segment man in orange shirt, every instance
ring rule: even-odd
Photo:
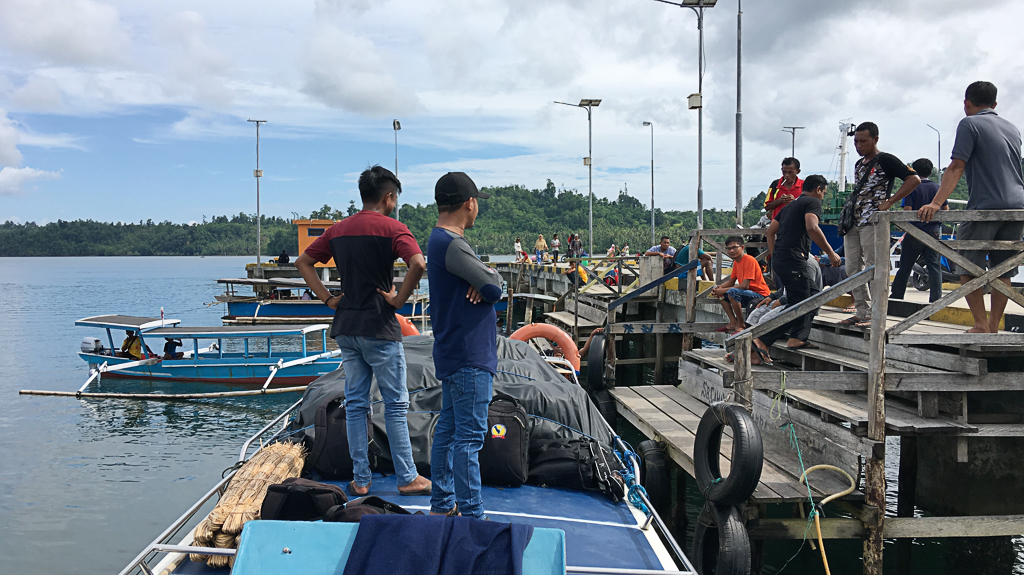
[[[721,303],[730,322],[718,331],[730,333],[743,330],[745,326],[743,308],[752,301],[759,301],[770,294],[759,264],[753,256],[747,255],[744,251],[744,240],[738,236],[732,236],[726,239],[725,245],[728,256],[733,259],[732,272],[729,279],[712,289],[712,295],[721,298]]]
[[[772,219],[776,218],[780,210],[786,205],[801,195],[803,182],[798,176],[800,172],[800,161],[793,157],[787,157],[782,162],[781,170],[783,177],[772,182],[766,196],[764,207]]]

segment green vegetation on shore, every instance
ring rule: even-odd
[[[7,222],[0,224],[0,256],[22,256],[255,255],[256,220],[254,215],[241,213],[235,216],[218,216],[192,224],[177,224],[169,222],[106,223],[89,220],[59,221],[43,225]],[[573,190],[558,190],[549,180],[545,189],[533,190],[520,186],[483,188],[492,198],[480,202],[481,211],[475,227],[467,232],[467,238],[480,253],[510,254],[516,237],[522,238],[524,249],[531,250],[538,234],[543,234],[549,243],[553,234],[558,233],[564,250],[569,233],[579,233],[586,249],[588,221],[587,195]],[[644,250],[651,245],[650,211],[643,201],[620,191],[616,199],[594,198],[594,250],[602,254],[612,242],[621,247],[626,242],[634,252]],[[263,253],[272,256],[285,249],[295,258],[297,250],[297,229],[287,218],[262,216]],[[667,235],[677,247],[696,225],[696,211],[665,211],[655,209],[656,236]],[[401,207],[401,217],[424,248],[437,216],[436,205],[406,205]],[[707,229],[734,227],[734,211],[705,210],[704,225]],[[744,223],[750,227],[757,223],[764,198],[763,193],[750,199],[744,211]],[[324,206],[310,217],[341,219],[357,211],[353,201],[343,210]],[[966,199],[966,190],[962,180],[953,197]]]

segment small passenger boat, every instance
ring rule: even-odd
[[[341,364],[340,351],[327,351],[328,324],[300,325],[243,325],[182,328],[179,320],[118,315],[86,317],[75,322],[75,326],[105,329],[108,348],[100,337],[85,337],[82,342],[79,356],[89,364],[91,375],[83,389],[97,377],[111,377],[196,382],[269,385],[304,385],[338,368]],[[127,331],[127,339],[138,338],[136,358],[120,353],[121,346],[115,344],[113,331]],[[162,353],[166,340],[175,340],[184,349],[171,358]],[[314,350],[310,350],[311,339],[316,342]]]

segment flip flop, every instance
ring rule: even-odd
[[[768,352],[755,345],[751,348],[759,355],[761,359],[761,365],[766,365],[770,366],[774,364]]]
[[[423,496],[430,495],[432,488],[432,483],[426,487],[422,489],[413,491],[409,490],[403,491],[401,487],[398,488],[399,495],[404,496]]]
[[[855,315],[844,319],[838,322],[838,324],[843,325],[859,325],[861,322],[865,321],[858,317]]]
[[[723,327],[717,328],[715,331],[719,333],[723,333],[728,331],[728,327],[724,326]]]
[[[360,497],[366,496],[369,492],[372,482],[366,486],[361,488],[355,483],[355,480],[352,480],[348,485],[348,487],[350,494],[355,496]],[[358,493],[357,489],[366,489],[366,492],[362,493]]]
[[[845,308],[841,311],[844,313],[849,313],[854,314],[856,313],[856,309],[853,305],[849,307]]]
[[[787,349],[794,350],[805,349],[816,350],[821,348],[816,345],[809,342],[804,342],[803,344],[796,346],[787,346]]]

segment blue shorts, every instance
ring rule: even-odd
[[[737,288],[732,288],[727,291],[725,295],[726,299],[730,299],[739,303],[741,307],[746,307],[750,302],[755,301],[759,302],[766,297],[756,292],[749,290],[745,290]]]

